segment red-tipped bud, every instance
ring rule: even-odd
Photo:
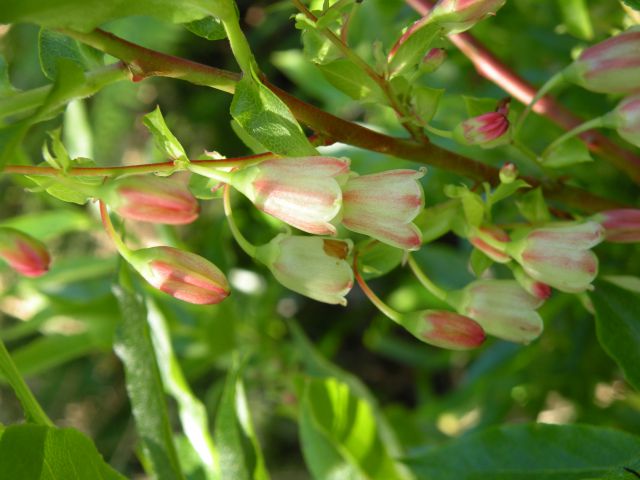
[[[514,277],[523,289],[533,296],[541,300],[546,300],[551,296],[552,290],[550,286],[542,282],[538,281],[527,275],[521,267],[515,264],[512,269]]]
[[[485,341],[485,333],[482,327],[475,321],[468,317],[447,311],[426,310],[402,315],[398,322],[417,338],[424,342],[438,347],[455,350],[466,350],[479,347]]]
[[[511,162],[506,162],[500,170],[499,174],[500,182],[505,184],[509,184],[516,180],[519,174],[518,170],[515,164]]]
[[[635,26],[617,35],[584,50],[576,60],[565,70],[564,75],[567,79],[576,83],[589,90],[602,93],[631,93],[640,89],[640,27]]]
[[[510,124],[505,114],[499,111],[483,114],[479,116],[468,119],[460,123],[453,131],[454,137],[458,142],[467,145],[479,145],[488,148],[497,145],[500,141],[504,139],[509,129]]]
[[[599,243],[604,239],[604,230],[598,223],[590,221],[583,223],[567,223],[526,231],[521,239],[508,245],[507,251],[524,269],[528,275],[537,280],[565,292],[574,293],[581,292],[592,288],[591,283],[597,275],[598,269],[598,260],[596,256],[590,249]]]
[[[618,134],[627,141],[635,146],[640,147],[640,95],[634,95],[624,99],[609,116],[608,114],[606,118],[611,118],[612,124],[617,130]]]
[[[640,209],[616,209],[602,212],[591,218],[605,228],[605,237],[607,241],[617,243],[627,243],[640,242]]]
[[[471,244],[490,258],[499,263],[507,263],[512,259],[506,252],[506,247],[510,240],[509,235],[503,230],[495,226],[486,226],[475,230],[469,238]]]
[[[0,227],[0,258],[4,259],[13,269],[22,275],[29,277],[35,277],[40,276],[48,271],[50,263],[50,256],[45,245],[38,240],[18,230],[8,227]]]
[[[350,230],[367,235],[390,245],[407,250],[418,250],[421,245],[421,234],[418,228],[412,222],[424,207],[424,193],[419,179],[424,175],[424,171],[406,170],[392,170],[381,173],[359,176],[349,179],[343,189],[343,225]]]
[[[213,263],[198,255],[171,247],[161,246],[132,251],[130,262],[143,277],[148,282],[156,288],[178,299],[195,304],[218,304],[229,295],[230,291],[226,277]]]
[[[459,33],[469,29],[488,16],[493,15],[505,4],[506,0],[439,0],[430,12],[429,19],[430,22],[436,22],[444,28],[448,34]]]
[[[442,48],[431,48],[423,58],[422,62],[419,68],[421,72],[426,73],[431,73],[437,70],[443,63],[446,60],[447,54],[446,50]]]
[[[105,202],[121,216],[128,219],[147,222],[178,225],[191,223],[198,217],[199,207],[197,200],[191,193],[185,184],[172,178],[162,178],[154,176],[133,176],[119,179],[106,186]]]

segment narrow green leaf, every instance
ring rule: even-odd
[[[623,371],[628,382],[636,389],[640,390],[640,336],[640,318],[638,314],[640,310],[640,294],[620,287],[604,281],[598,281],[594,284],[595,290],[590,294],[596,313],[596,321],[597,335],[600,343],[605,350],[617,363]]]
[[[147,322],[147,313],[143,300],[131,290],[127,271],[123,269],[121,273],[121,284],[113,287],[122,315],[122,322],[117,331],[114,349],[124,366],[127,388],[138,433],[141,439],[143,450],[158,480],[184,480],[173,441],[173,435],[168,416],[163,387]]]
[[[613,468],[624,465],[637,457],[640,450],[640,438],[620,431],[581,425],[560,425],[531,424],[496,427],[457,439],[442,447],[433,449],[421,456],[413,458],[408,462],[419,477],[431,480],[478,480],[482,479],[501,480],[578,480],[593,479]]]
[[[37,425],[15,425],[4,428],[0,425],[0,470],[2,478],[16,480],[124,480],[126,479],[106,463],[91,440],[78,431],[70,428],[61,429]]]
[[[289,156],[304,156],[317,155],[315,148],[310,144],[300,126],[287,106],[271,91],[253,78],[245,77],[237,84],[231,107],[231,113],[234,119],[255,139],[266,148],[274,153]]]
[[[542,164],[546,167],[556,168],[560,168],[587,162],[592,162],[593,160],[586,145],[579,138],[570,138],[551,150],[542,160]]]
[[[378,102],[385,97],[377,83],[361,69],[351,61],[345,58],[341,58],[327,63],[317,65],[323,75],[332,85],[352,98],[358,100],[365,100],[373,102]]]
[[[163,153],[167,155],[170,160],[188,163],[189,159],[182,145],[169,129],[160,110],[158,105],[155,110],[144,116],[143,121],[144,125],[149,129],[154,139],[157,148]]]
[[[570,34],[583,40],[592,40],[594,35],[593,27],[590,16],[588,6],[586,0],[558,0],[557,2],[563,17],[563,22]]]
[[[471,269],[476,277],[481,277],[484,272],[493,264],[493,260],[479,250],[474,248],[471,253],[470,258],[470,263]]]

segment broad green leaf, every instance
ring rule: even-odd
[[[596,281],[595,290],[589,294],[592,300],[596,314],[596,324],[598,339],[603,348],[617,363],[623,371],[628,382],[640,391],[640,336],[640,294],[620,287],[604,281]]]
[[[106,463],[91,440],[78,431],[70,428],[61,429],[53,427],[27,424],[4,427],[0,426],[0,475],[7,480],[88,480],[123,480],[126,479]]]
[[[120,275],[122,284],[112,287],[121,311],[122,321],[116,334],[114,349],[124,366],[126,383],[133,415],[144,453],[156,477],[160,480],[184,480],[175,448],[164,395],[164,389],[159,371],[147,321],[147,311],[141,297],[133,292],[127,270],[123,267]]]
[[[404,251],[402,250],[377,241],[365,241],[367,245],[362,245],[358,250],[358,265],[364,279],[370,279],[379,277],[391,271],[399,265],[404,257]]]
[[[451,198],[458,198],[461,202],[466,221],[471,226],[478,226],[482,224],[485,211],[485,205],[480,195],[470,191],[466,186],[447,185],[444,190],[446,195]]]
[[[467,113],[469,117],[474,117],[490,112],[495,111],[498,102],[499,101],[493,98],[481,98],[464,95],[462,96],[466,109]]]
[[[637,478],[640,478],[640,454],[632,461],[627,462],[623,465],[614,468],[608,472],[603,476],[599,477],[598,480],[633,480],[634,476]]]
[[[157,357],[162,380],[168,392],[177,401],[181,423],[186,436],[197,455],[198,461],[206,473],[206,478],[210,480],[219,478],[217,454],[209,430],[207,413],[203,404],[192,392],[172,348],[170,333],[166,320],[161,312],[154,302],[147,300],[148,313],[148,320],[151,328],[152,340]]]
[[[471,253],[470,258],[470,265],[472,271],[476,277],[481,277],[484,272],[493,264],[493,260],[486,255],[478,249],[474,248]]]
[[[423,243],[428,243],[442,236],[451,230],[453,222],[460,213],[460,202],[456,200],[452,200],[424,209],[418,216],[415,221],[416,224],[421,231],[423,236]]]
[[[219,457],[221,478],[239,480],[268,480],[269,476],[266,468],[261,450],[251,423],[251,417],[242,382],[239,375],[239,369],[236,365],[228,375],[216,417],[215,426],[215,441],[219,450]]]
[[[238,137],[252,152],[257,154],[266,152],[268,150],[263,145],[246,130],[233,118],[230,123],[233,131]]]
[[[404,471],[388,453],[380,438],[372,406],[363,399],[353,394],[348,384],[341,382],[334,377],[324,379],[308,379],[305,383],[300,410],[300,434],[305,460],[315,479],[326,480],[351,479],[390,480],[406,478]]]
[[[245,77],[237,84],[231,107],[231,113],[233,117],[250,135],[271,152],[287,156],[304,156],[317,155],[315,148],[310,144],[300,126],[287,106],[272,92],[259,82],[252,78]]]
[[[185,23],[205,17],[211,6],[206,0],[114,0],[106,2],[102,0],[22,0],[5,4],[0,11],[0,23],[8,23],[29,22],[52,28],[69,28],[87,32],[110,20],[136,15],[146,15],[151,16],[174,23]]]
[[[560,168],[587,162],[592,162],[593,160],[586,145],[582,141],[577,138],[570,138],[548,152],[542,160],[542,164],[546,167],[556,168]]]
[[[84,211],[77,209],[60,209],[53,210],[34,212],[21,215],[2,221],[0,225],[12,227],[28,233],[32,236],[41,240],[50,240],[72,231],[86,231],[90,229],[95,225],[94,221],[90,219]]]
[[[45,76],[53,81],[58,75],[58,61],[64,58],[74,63],[83,70],[87,70],[90,66],[87,60],[84,56],[77,41],[69,37],[58,32],[42,28],[39,33],[38,50],[41,69]]]
[[[62,201],[76,204],[83,205],[91,198],[96,196],[101,183],[100,177],[58,177],[36,176],[25,176],[39,186],[34,189],[36,191],[42,189],[52,196]]]
[[[563,22],[570,34],[583,40],[589,40],[593,39],[594,33],[586,0],[558,0],[557,2],[563,17]]]
[[[186,28],[193,33],[208,40],[218,40],[226,38],[226,32],[222,23],[217,17],[210,16],[184,24],[185,28]]]
[[[378,102],[385,97],[377,83],[359,67],[349,60],[345,58],[341,58],[324,64],[318,64],[318,67],[321,71],[323,75],[332,85],[352,98],[358,100],[365,100],[373,102]]]
[[[636,10],[640,11],[640,0],[622,0],[624,4],[635,10]]]
[[[442,447],[430,449],[426,454],[412,458],[409,462],[418,477],[433,480],[484,480],[581,480],[597,478],[612,468],[620,467],[637,458],[640,447],[640,438],[620,431],[581,425],[563,425],[529,424],[496,427],[455,440]]]
[[[189,159],[183,147],[167,126],[159,107],[158,105],[155,110],[144,116],[143,121],[144,125],[149,129],[154,139],[157,148],[171,160],[181,162],[188,163]]]
[[[437,111],[440,99],[446,90],[434,88],[418,85],[420,86],[413,86],[412,93],[411,103],[414,111],[419,118],[425,122],[430,122]]]
[[[422,26],[412,33],[407,40],[402,43],[395,52],[392,59],[389,64],[389,70],[393,76],[398,75],[413,67],[417,66],[428,51],[431,45],[441,32],[441,28],[436,24],[431,24],[427,23]]]
[[[307,18],[304,14],[301,13],[296,16],[296,28],[302,30],[301,37],[303,45],[303,52],[307,60],[318,65],[328,63],[344,56],[337,47],[321,33],[317,29],[315,24]]]
[[[523,217],[532,223],[543,223],[548,221],[552,218],[543,195],[542,189],[538,187],[518,197],[516,204]]]

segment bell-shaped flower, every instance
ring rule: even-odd
[[[278,282],[291,290],[324,303],[346,305],[345,295],[349,292],[353,285],[354,276],[351,266],[346,260],[352,248],[352,243],[348,241],[312,236],[296,236],[280,234],[267,244],[256,248],[256,258],[267,266]]]
[[[466,350],[479,347],[485,341],[485,333],[482,327],[475,321],[468,317],[450,311],[427,310],[405,314],[401,314],[397,321],[417,338],[426,343],[443,348],[457,350]]]
[[[634,95],[624,99],[606,118],[611,120],[611,124],[617,131],[620,136],[633,145],[640,147],[640,95]]]
[[[514,241],[507,246],[507,252],[522,266],[526,273],[534,279],[565,292],[574,293],[581,292],[591,288],[591,282],[595,279],[598,269],[598,260],[596,256],[590,249],[601,242],[604,238],[604,228],[596,222],[590,221],[583,223],[572,222],[520,232],[518,240]]]
[[[9,227],[0,227],[0,258],[4,259],[13,269],[22,275],[29,277],[35,277],[40,276],[48,271],[50,263],[50,256],[46,247],[42,242],[23,232]]]
[[[543,320],[536,311],[544,301],[529,294],[514,280],[478,280],[471,283],[462,290],[448,293],[447,299],[457,310],[460,314],[471,318],[481,325],[486,333],[506,340],[522,343],[528,343],[537,338],[543,332]]]
[[[349,179],[343,189],[343,211],[342,222],[345,227],[355,232],[367,235],[392,246],[408,250],[416,250],[420,248],[422,239],[420,230],[412,222],[424,207],[424,193],[419,180],[424,174],[424,170],[391,170],[382,173],[358,176]]]
[[[640,90],[640,26],[635,26],[617,35],[584,50],[574,62],[563,72],[563,76],[589,90],[602,93],[630,93]]]
[[[486,226],[475,229],[468,238],[472,245],[496,262],[501,263],[507,263],[511,261],[511,257],[506,252],[506,247],[510,240],[508,233],[496,226]]]
[[[640,209],[613,209],[615,210],[604,211],[590,218],[599,223],[605,230],[605,235],[606,241],[617,243],[627,243],[640,242]]]
[[[459,33],[469,29],[488,16],[493,15],[505,4],[506,0],[439,0],[430,12],[429,17],[429,22],[436,22],[444,28],[448,34]]]
[[[507,139],[506,135],[509,130],[510,125],[505,113],[498,111],[483,114],[466,120],[457,125],[453,132],[454,139],[460,143],[466,145],[479,145],[487,148],[495,146]]]
[[[104,201],[123,218],[147,222],[178,225],[191,223],[198,217],[199,205],[196,199],[185,184],[173,178],[152,176],[131,176],[116,180],[105,185]]]
[[[334,235],[337,229],[330,222],[339,214],[342,204],[342,195],[340,184],[349,172],[349,160],[345,158],[319,157],[302,157],[300,158],[282,158],[267,160],[255,165],[232,172],[230,179],[231,185],[245,195],[259,209],[305,232],[321,235]]]
[[[156,288],[178,299],[195,304],[218,304],[229,295],[230,291],[228,282],[224,274],[212,263],[206,259],[193,253],[166,246],[159,246],[132,251],[127,255],[127,259],[146,281]]]

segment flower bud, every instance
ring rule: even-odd
[[[442,65],[445,60],[447,56],[447,51],[443,48],[431,48],[423,58],[419,68],[422,73],[431,73],[435,71]]]
[[[466,120],[460,123],[453,131],[454,139],[462,144],[469,145],[480,145],[488,148],[496,145],[499,140],[503,140],[509,129],[510,124],[505,114],[499,111],[483,114]]]
[[[503,230],[495,226],[485,226],[477,229],[469,236],[469,240],[472,245],[496,262],[501,263],[508,263],[512,258],[506,253],[506,247],[510,240],[508,234]]]
[[[233,172],[230,183],[254,203],[257,208],[305,232],[321,235],[335,235],[336,229],[330,222],[339,214],[342,204],[342,195],[340,183],[349,171],[349,160],[344,158],[320,157],[304,157],[300,158],[280,158],[270,160]]]
[[[514,163],[510,162],[506,162],[501,168],[499,174],[500,182],[505,184],[509,184],[516,180],[519,173],[517,168]]]
[[[29,277],[35,277],[40,276],[48,271],[50,263],[50,256],[45,245],[43,243],[27,234],[13,228],[7,227],[0,227],[0,258],[4,259],[13,269],[22,275]]]
[[[617,129],[618,134],[627,141],[635,146],[640,147],[640,95],[636,95],[625,98],[612,113],[605,118],[611,118],[613,126]]]
[[[421,232],[412,222],[424,207],[424,194],[419,180],[424,174],[424,170],[391,170],[382,173],[358,176],[349,179],[343,189],[343,212],[342,223],[347,229],[366,235],[393,246],[408,250],[418,250],[421,245]]]
[[[460,314],[470,317],[482,326],[486,333],[512,342],[528,343],[538,337],[543,332],[543,320],[535,310],[540,307],[543,301],[527,293],[515,280],[478,280],[468,285],[463,290],[450,293],[448,298]]]
[[[640,242],[640,209],[617,209],[601,212],[590,219],[599,223],[605,230],[605,237],[607,241],[617,243],[627,243]]]
[[[552,290],[550,286],[542,282],[535,280],[525,273],[521,266],[515,265],[512,269],[514,277],[519,284],[524,289],[530,294],[539,299],[544,300],[548,299],[552,295]]]
[[[426,310],[401,315],[400,322],[409,332],[422,341],[438,347],[456,350],[465,350],[479,347],[485,341],[485,332],[477,322],[468,317],[447,311]]]
[[[575,293],[584,291],[591,288],[591,282],[595,279],[598,269],[598,260],[596,256],[590,249],[604,239],[604,230],[598,223],[590,221],[583,223],[569,223],[526,231],[520,240],[508,244],[507,251],[524,269],[526,273],[534,279],[547,284],[564,292]]]
[[[185,184],[175,179],[152,176],[131,176],[116,180],[106,185],[105,202],[122,217],[129,219],[147,222],[178,225],[191,223],[198,217],[199,207],[197,200],[191,193]]]
[[[564,72],[564,77],[576,83],[589,90],[602,93],[630,93],[638,90],[640,83],[640,27],[635,26],[617,35],[584,50],[580,55]]]
[[[346,305],[345,295],[349,292],[353,285],[354,276],[351,266],[346,260],[352,248],[352,242],[312,236],[295,236],[280,234],[267,244],[257,248],[256,258],[268,267],[278,282],[290,289],[303,295],[324,303]]]
[[[146,281],[156,288],[178,299],[195,304],[218,304],[229,295],[230,291],[226,277],[215,265],[206,259],[193,253],[166,246],[160,246],[132,251],[129,259],[134,268],[141,274]]]
[[[430,22],[436,22],[444,28],[448,34],[453,34],[462,32],[469,29],[489,15],[493,15],[505,4],[506,0],[439,0],[430,12],[429,17]]]

